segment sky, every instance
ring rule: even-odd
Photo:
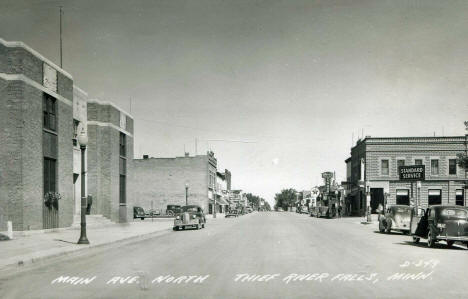
[[[346,179],[345,159],[349,157],[352,144],[362,136],[384,137],[399,136],[457,136],[465,134],[463,122],[468,119],[468,1],[242,1],[168,0],[120,1],[112,0],[48,1],[0,0],[0,38],[10,41],[22,41],[55,63],[59,63],[59,6],[63,5],[63,68],[73,76],[75,84],[87,92],[91,98],[111,101],[132,114],[135,121],[135,156],[169,157],[182,156],[185,152],[203,154],[209,149],[215,152],[219,169],[229,169],[232,173],[233,187],[262,196],[271,203],[282,188],[308,189],[322,183],[321,172],[335,170],[338,182]]]

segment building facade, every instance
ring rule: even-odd
[[[438,204],[449,204],[467,206],[465,185],[466,179],[466,171],[457,165],[457,154],[466,152],[467,148],[466,141],[466,136],[457,136],[453,137],[415,137],[375,138],[367,137],[363,140],[358,140],[357,144],[351,150],[351,158],[349,162],[351,169],[351,177],[347,184],[350,190],[347,199],[351,204],[353,215],[364,215],[369,208],[374,214],[379,205],[398,204],[413,205],[417,204],[421,207]],[[425,170],[425,179],[420,181],[404,181],[399,179],[398,167],[416,165],[423,166]]]
[[[187,191],[187,203],[201,206],[207,214],[209,210],[210,200],[212,200],[216,183],[216,173],[217,161],[212,152],[209,152],[205,155],[188,156],[188,152],[184,157],[166,158],[153,158],[145,155],[143,159],[134,159],[133,166],[133,170],[130,176],[129,188],[134,206],[139,206],[146,210],[152,208],[165,213],[167,205],[186,205],[186,189]]]
[[[133,167],[133,120],[132,116],[112,103],[98,100],[90,99],[87,103],[87,115],[88,145],[87,153],[88,173],[88,193],[92,198],[92,202],[90,213],[95,214],[102,215],[115,222],[125,222],[133,218],[133,204],[129,201],[128,182],[127,178],[131,172]]]
[[[74,207],[73,194],[73,78],[66,72],[22,42],[8,42],[0,39],[0,148],[0,230],[4,230],[6,221],[12,221],[14,231],[18,231],[66,227],[72,224]],[[49,201],[44,200],[46,194],[51,196]]]

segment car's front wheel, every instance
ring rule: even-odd
[[[380,233],[384,233],[385,229],[384,225],[383,225],[382,221],[379,221],[379,231]]]
[[[454,242],[453,240],[447,240],[447,246],[450,248],[453,246]]]
[[[435,245],[435,237],[433,233],[432,229],[429,229],[427,240],[427,246],[431,248],[433,248]]]
[[[174,226],[173,229],[175,231],[179,230],[178,229],[178,227]]]

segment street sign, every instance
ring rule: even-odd
[[[322,178],[327,179],[331,179],[333,176],[333,172],[325,172],[323,173],[322,174]]]
[[[406,181],[420,181],[425,180],[425,166],[423,165],[414,165],[410,166],[399,166],[398,169],[399,176],[399,180]]]

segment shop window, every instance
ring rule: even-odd
[[[457,189],[456,192],[456,205],[464,206],[464,190],[462,189]]]
[[[396,192],[396,204],[401,205],[408,205],[410,204],[409,197],[409,190],[407,189],[397,189]]]
[[[439,160],[437,159],[432,159],[431,162],[431,175],[439,175]]]
[[[456,159],[449,159],[449,175],[456,175],[457,173],[457,166]]]
[[[442,203],[441,192],[441,190],[439,189],[429,189],[428,192],[428,205],[438,205]]]
[[[415,159],[415,163],[413,164],[418,165],[423,165],[423,160],[421,159]]]
[[[381,175],[389,175],[389,160],[381,160]]]

